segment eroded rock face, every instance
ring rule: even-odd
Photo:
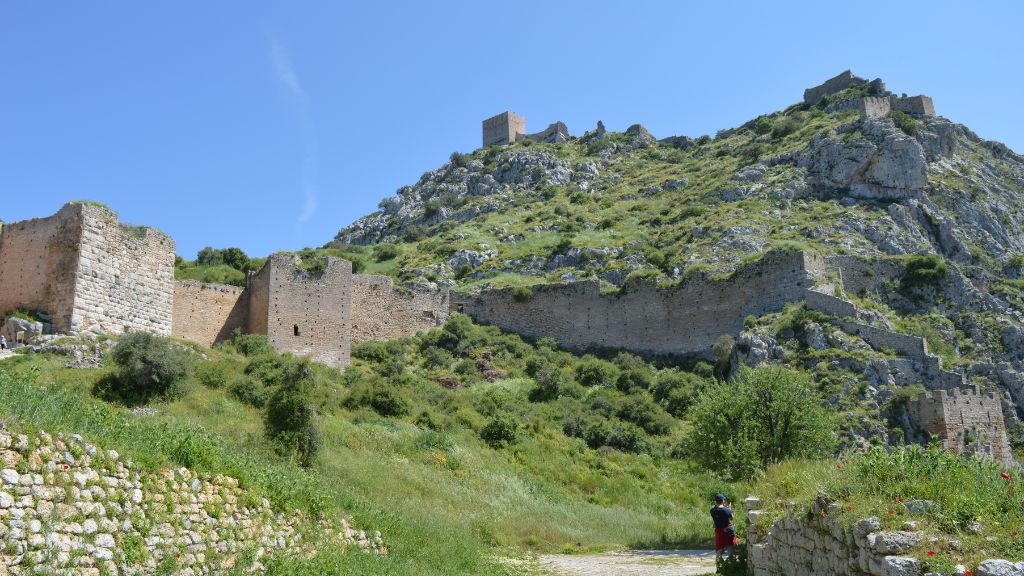
[[[880,199],[899,199],[911,197],[927,186],[927,164],[923,148],[919,142],[901,131],[888,119],[863,119],[846,126],[844,132],[816,136],[806,150],[796,156],[796,165],[807,170],[808,180],[813,186],[829,189],[848,189],[851,196]]]

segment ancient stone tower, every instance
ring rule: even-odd
[[[172,323],[173,273],[175,243],[169,236],[153,228],[126,225],[118,221],[117,214],[105,206],[83,202],[73,202],[65,205],[53,216],[0,225],[0,318],[19,308],[46,312],[55,332],[77,332],[92,330],[115,334],[130,330],[141,330],[170,335]]]
[[[975,389],[954,389],[925,392],[907,404],[907,410],[912,428],[917,431],[909,440],[925,444],[932,438],[939,438],[947,450],[955,453],[986,456],[1009,466],[1014,462],[1006,431],[1001,401],[995,393],[982,393]]]
[[[344,366],[348,364],[351,339],[352,270],[350,261],[331,257],[325,259],[322,266],[309,269],[303,268],[299,257],[286,253],[272,254],[264,268],[248,278],[248,332],[267,335],[272,346],[279,352],[292,352],[332,366]]]
[[[483,121],[483,131],[482,146],[486,147],[494,145],[501,145],[514,143],[522,136],[526,135],[525,118],[510,111],[507,111]]]

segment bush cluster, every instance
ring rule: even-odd
[[[100,383],[97,391],[99,395],[131,405],[145,404],[155,399],[174,399],[187,393],[192,364],[191,354],[171,339],[146,332],[131,332],[122,337],[113,351],[112,358],[117,368],[115,376]]]

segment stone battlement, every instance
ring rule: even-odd
[[[838,110],[857,109],[862,117],[871,118],[881,118],[886,116],[893,110],[919,116],[935,116],[934,104],[931,98],[925,95],[909,96],[905,94],[898,96],[889,92],[881,80],[873,80],[871,93],[876,96],[866,96],[831,105],[828,110]],[[854,75],[848,70],[818,86],[806,89],[804,93],[804,105],[814,105],[827,96],[833,95],[849,88],[869,84],[867,80]]]
[[[995,392],[982,393],[979,389],[955,389],[924,392],[907,404],[907,413],[913,429],[908,440],[926,444],[932,438],[940,439],[947,450],[955,453],[987,456],[1006,465],[1012,465],[1014,461],[1006,432],[1001,399]]]

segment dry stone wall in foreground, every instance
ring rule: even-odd
[[[261,559],[277,553],[300,554],[310,551],[304,544],[336,543],[386,555],[379,533],[369,535],[350,526],[346,520],[316,523],[297,512],[287,515],[273,511],[268,501],[240,488],[234,477],[197,475],[185,468],[154,473],[141,469],[111,450],[102,450],[77,435],[66,437],[41,432],[32,437],[0,429],[0,564],[0,574],[125,575],[167,573],[186,575],[219,573],[236,565],[260,574],[263,570]]]

